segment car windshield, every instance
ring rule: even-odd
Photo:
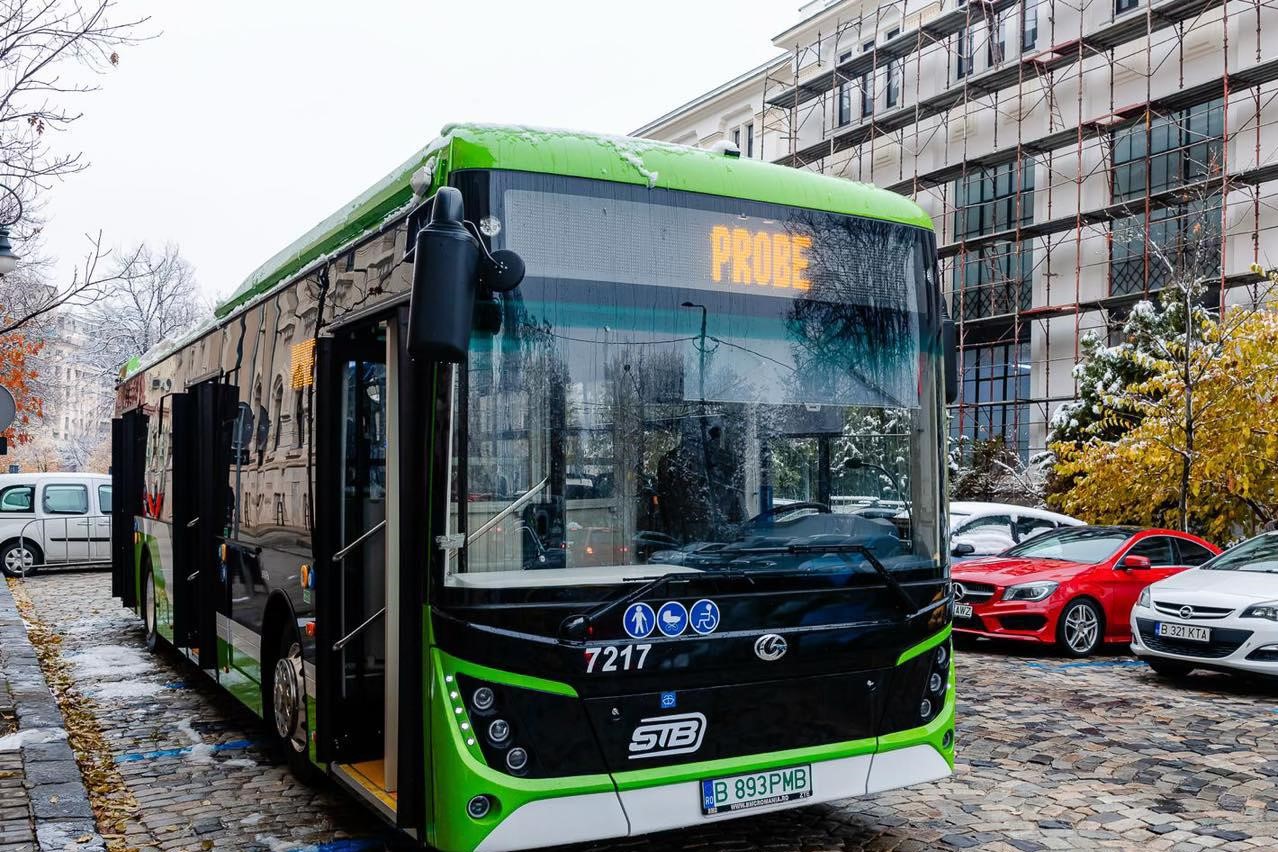
[[[1093,564],[1102,562],[1114,555],[1131,537],[1131,531],[1109,528],[1071,528],[1046,532],[1005,551],[1003,556],[1051,559]]]
[[[1225,570],[1270,573],[1278,573],[1278,534],[1268,533],[1243,543],[1232,549],[1218,556],[1202,566],[1202,570]]]
[[[850,551],[866,547],[892,569],[941,572],[939,371],[924,342],[934,285],[922,232],[902,225],[774,205],[567,178],[496,172],[484,175],[493,246],[516,249],[528,267],[523,284],[497,301],[488,328],[473,335],[467,367],[455,373],[451,533],[465,537],[446,569],[445,584],[487,587],[604,584],[640,576],[646,564],[680,564],[689,569],[847,570],[861,559]],[[802,278],[793,264],[782,287],[768,246],[802,246]],[[745,250],[754,245],[751,286],[735,282],[732,252]],[[860,517],[855,509],[883,501],[905,518]],[[509,535],[514,522],[531,531],[538,545]]]
[[[950,512],[950,530],[954,531],[969,518],[972,516],[970,514],[962,513],[958,513]]]

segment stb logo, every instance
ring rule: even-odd
[[[765,661],[776,661],[783,657],[788,649],[788,644],[782,636],[770,633],[761,636],[755,641],[754,652],[758,658]]]
[[[706,717],[698,712],[641,719],[640,725],[633,731],[629,747],[629,759],[639,759],[693,753],[700,749],[706,726]]]

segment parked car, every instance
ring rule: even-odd
[[[1056,645],[1067,654],[1079,657],[1089,656],[1104,642],[1131,642],[1129,614],[1145,586],[1206,562],[1220,551],[1215,546],[1193,535],[1168,530],[1107,526],[1084,526],[1047,531],[998,555],[960,563],[952,571],[955,595],[954,627],[959,636],[1008,639]]]
[[[7,577],[32,573],[47,565],[64,564],[109,563],[111,526],[110,518],[112,481],[110,475],[67,473],[0,474],[0,568]]]
[[[1009,548],[1043,532],[1067,526],[1081,526],[1083,522],[1071,517],[1045,510],[997,503],[955,501],[950,503],[950,551],[956,561],[1001,553]]]
[[[1197,667],[1254,673],[1278,677],[1278,533],[1270,532],[1249,540],[1204,564],[1149,586],[1141,593],[1131,615],[1132,651],[1156,672],[1169,677],[1185,676]]]

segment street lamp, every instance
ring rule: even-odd
[[[12,217],[6,217],[4,221],[0,223],[0,278],[12,272],[18,267],[19,257],[13,252],[10,240],[10,227],[20,220],[22,213],[22,205],[21,200],[17,193],[7,186],[0,184],[0,188],[9,194],[16,204],[16,211]]]
[[[704,403],[705,397],[704,381],[705,375],[706,342],[707,326],[707,308],[701,304],[684,301],[680,306],[684,308],[698,308],[701,312],[701,320],[698,349],[699,353],[699,378],[700,398]]]

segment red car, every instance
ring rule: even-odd
[[[1093,653],[1103,642],[1130,643],[1130,613],[1142,590],[1149,584],[1204,562],[1221,551],[1197,536],[1169,530],[1107,526],[1066,527],[1040,534],[998,555],[959,563],[952,569],[955,597],[954,628],[958,636],[1006,639],[1055,644],[1070,656],[1083,657]]]

